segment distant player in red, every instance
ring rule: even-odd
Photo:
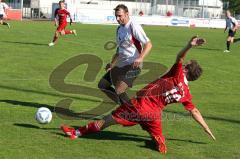
[[[69,15],[70,19],[70,25],[72,24],[72,20],[69,12],[65,9],[65,5],[64,1],[59,1],[59,8],[55,10],[55,26],[59,26],[58,27],[56,31],[52,42],[48,44],[50,45],[48,46],[54,46],[56,42],[59,37],[59,35],[74,34],[75,36],[77,35],[76,30],[65,30],[65,29],[67,25],[67,18]]]
[[[125,126],[132,126],[138,124],[140,124],[143,129],[147,131],[156,142],[157,148],[160,152],[164,154],[168,151],[165,143],[165,139],[162,133],[162,129],[161,116],[163,110],[168,104],[175,103],[182,103],[185,109],[189,111],[194,119],[202,126],[206,133],[212,137],[215,141],[215,138],[208,126],[204,120],[199,110],[195,106],[192,102],[192,97],[190,93],[188,85],[188,81],[194,81],[198,79],[202,74],[202,70],[196,60],[192,60],[183,65],[183,62],[188,50],[192,48],[192,46],[198,46],[204,44],[205,40],[197,37],[193,37],[189,42],[177,56],[176,62],[172,67],[166,74],[149,84],[141,90],[137,92],[137,97],[131,99],[131,102],[125,102],[125,104],[121,105],[114,111],[109,115],[105,116],[102,120],[91,122],[85,126],[76,129],[66,126],[61,126],[61,128],[65,134],[69,136],[72,139],[91,133],[96,133],[111,125],[118,124]]]

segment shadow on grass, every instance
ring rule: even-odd
[[[86,135],[87,136],[82,136],[81,138],[93,140],[105,140],[122,141],[126,141],[143,142],[146,144],[144,145],[140,145],[139,147],[151,149],[154,151],[157,151],[156,148],[155,142],[148,136],[138,135],[120,132],[107,131],[106,129],[106,131],[102,131],[98,133]],[[49,130],[59,130],[60,132],[60,128],[42,128],[38,126],[30,124],[20,123],[15,123],[12,125],[19,127],[21,127],[30,129]],[[167,141],[171,141],[184,142],[196,144],[208,144],[206,143],[197,141],[182,139],[170,138],[166,138]],[[51,132],[51,133],[64,137],[68,138],[67,136],[62,133],[58,132]],[[71,126],[76,128],[78,126]]]
[[[81,137],[82,138],[88,139],[101,140],[117,140],[122,141],[122,140],[126,141],[143,142],[144,142],[145,145],[138,145],[139,147],[146,148],[150,149],[154,151],[157,151],[155,141],[150,138],[150,136],[144,136],[131,134],[119,132],[106,131],[102,131],[102,132],[95,134],[91,134]],[[167,143],[169,141],[171,141],[182,142],[194,144],[206,144],[208,143],[196,141],[184,139],[168,138],[166,138]]]
[[[183,139],[170,138],[166,138],[167,141],[173,141],[186,142],[197,144],[206,144],[208,143],[196,141]]]
[[[52,111],[53,113],[55,109],[55,108],[54,106],[46,104],[43,104],[31,102],[26,102],[14,100],[0,100],[0,103],[6,103],[19,106],[31,107],[35,108],[46,107]]]
[[[78,97],[75,97],[63,95],[49,92],[46,92],[34,90],[25,89],[12,87],[10,86],[6,86],[0,85],[1,90],[2,89],[11,90],[23,92],[30,93],[40,94],[43,95],[47,95],[55,97],[71,98],[74,99],[79,100],[83,100],[95,102],[99,102],[101,100],[97,100],[86,98],[80,97],[82,98]]]
[[[82,138],[98,140],[124,140],[128,141],[143,142],[153,142],[154,146],[155,144],[153,140],[151,140],[150,136],[147,136],[132,134],[120,132],[116,132],[104,130],[98,133],[93,134],[89,134],[85,136],[80,137]],[[171,138],[166,138],[167,141],[175,141],[186,142],[198,144],[206,144],[205,142],[201,142],[190,140],[181,139]],[[75,129],[79,127],[75,126],[71,126],[75,128]],[[62,136],[62,133],[58,133],[61,134]]]
[[[166,138],[167,143],[169,141],[173,141],[182,142],[194,144],[201,144],[203,145],[208,143],[196,141],[190,140],[181,139],[171,138]],[[138,146],[142,148],[147,148],[153,150],[153,151],[157,151],[158,153],[155,142],[152,140],[146,140],[144,141],[145,145],[141,146],[143,145]]]
[[[141,142],[145,142],[146,145],[141,147],[150,146],[149,148],[153,148],[155,151],[155,142],[149,137],[151,136],[146,136],[130,134],[126,133],[119,132],[105,131],[105,130],[95,134],[91,134],[81,137],[82,138],[88,139],[101,140],[123,140],[128,141]],[[184,139],[168,138],[165,139],[168,141],[174,141],[185,142],[197,144],[206,144],[208,143],[196,141]]]
[[[133,134],[124,133],[120,132],[116,132],[104,130],[105,131],[102,131],[98,133],[94,134],[90,134],[82,137],[81,138],[89,139],[100,140],[119,140],[132,141],[139,142],[146,141],[148,137],[148,136],[137,135]]]
[[[71,120],[77,120],[84,119],[89,120],[89,119],[93,120],[97,120],[100,118],[98,117],[88,117],[88,115],[91,116],[91,114],[85,114],[85,116],[81,115],[82,116],[77,115],[80,113],[77,113],[69,109],[64,108],[60,107],[52,106],[52,105],[36,103],[32,102],[25,102],[14,100],[0,100],[0,103],[6,103],[19,106],[30,107],[36,108],[45,107],[51,110],[51,112],[55,112],[58,115],[63,115],[68,117],[72,117],[73,119]]]
[[[29,45],[42,46],[48,46],[48,44],[44,44],[31,42],[26,42],[12,41],[0,41],[3,43],[11,43],[16,44]]]
[[[18,105],[28,107],[32,107],[36,108],[45,107],[49,108],[52,112],[55,112],[57,109],[57,113],[72,117],[76,117],[76,113],[73,111],[68,109],[57,107],[51,105],[45,104],[36,103],[32,102],[25,102],[14,100],[0,100],[0,103],[6,103],[14,105]],[[223,117],[206,116],[203,115],[204,118],[209,120],[213,120],[222,122],[226,122],[236,124],[240,124],[240,121],[238,120],[222,118]],[[184,116],[188,116],[190,115],[182,112],[173,111],[169,110],[164,110],[165,113],[169,113]],[[95,117],[97,118],[92,118],[90,119],[92,120],[96,120],[100,118]],[[86,117],[81,119],[89,119],[91,118]]]
[[[35,129],[48,130],[59,130],[59,128],[48,128],[40,127],[36,125],[29,124],[23,123],[15,123],[12,125],[19,127],[27,128],[31,129]]]
[[[100,140],[106,140],[123,141],[130,141],[137,142],[139,143],[144,142],[144,145],[138,145],[138,147],[150,149],[154,151],[157,151],[155,141],[153,140],[148,136],[144,136],[131,134],[119,132],[105,131],[101,131],[101,132],[94,134],[90,134],[82,137],[80,137],[85,139]],[[191,140],[180,139],[172,138],[166,138],[167,141],[171,141],[184,142],[194,144],[208,144],[204,142],[195,141]],[[63,133],[55,133],[58,135],[66,137]]]
[[[0,99],[0,103],[6,103],[14,105],[18,105],[22,106],[38,108],[42,107],[46,107],[50,109],[52,112],[56,112],[59,116],[60,115],[67,117],[78,119],[98,119],[98,117],[91,117],[94,115],[85,113],[85,116],[79,113],[77,113],[67,108],[53,106],[51,105],[37,103],[31,102],[20,101],[16,100],[2,99],[1,101]],[[81,97],[75,97],[58,94],[54,93],[41,91],[25,89],[12,87],[10,86],[6,86],[0,85],[0,88],[3,89],[17,91],[27,93],[32,93],[37,94],[50,96],[57,97],[69,98],[72,99],[81,100],[95,102],[102,102],[102,101],[94,99],[92,99]]]

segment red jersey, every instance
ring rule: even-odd
[[[155,108],[160,109],[158,108],[162,109],[167,105],[173,103],[182,103],[185,107],[186,110],[191,110],[196,107],[193,105],[192,101],[192,97],[189,90],[188,83],[183,71],[182,64],[180,63],[178,64],[174,64],[172,67],[165,75],[149,84],[145,87],[139,91],[137,93],[137,97],[131,100],[133,104],[138,106],[149,107],[153,109]]]
[[[65,9],[61,9],[59,8],[55,10],[55,18],[58,16],[59,21],[59,25],[64,24],[68,23],[67,22],[67,16],[70,16],[70,13]]]

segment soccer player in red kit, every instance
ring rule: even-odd
[[[70,19],[70,25],[72,24],[72,20],[69,12],[65,9],[65,5],[64,1],[59,1],[59,8],[55,10],[55,26],[59,26],[58,27],[54,35],[53,41],[50,44],[49,42],[49,46],[54,46],[56,42],[59,37],[59,35],[74,34],[75,36],[77,35],[76,30],[65,30],[65,29],[67,25],[67,18],[69,15]]]
[[[202,70],[196,60],[192,60],[183,65],[184,59],[188,51],[194,46],[199,46],[205,43],[205,40],[194,36],[188,43],[178,54],[175,63],[167,73],[161,77],[152,82],[138,92],[136,97],[131,99],[131,101],[127,101],[110,114],[106,116],[101,120],[91,122],[85,126],[76,129],[66,126],[61,126],[61,128],[65,134],[69,136],[72,139],[91,133],[95,133],[100,131],[109,126],[116,124],[120,124],[124,126],[132,126],[138,124],[140,124],[142,128],[148,132],[154,140],[156,142],[157,148],[160,152],[164,154],[168,151],[165,143],[165,139],[162,133],[162,129],[161,116],[163,110],[168,104],[175,103],[182,103],[185,109],[190,112],[192,116],[203,128],[206,133],[215,140],[215,138],[208,126],[204,120],[199,110],[195,106],[192,102],[192,97],[188,85],[188,81],[194,81],[198,79],[202,74]]]

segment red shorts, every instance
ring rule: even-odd
[[[141,106],[134,100],[132,100],[132,104],[131,105],[127,104],[122,105],[117,108],[112,114],[112,118],[119,124],[123,125],[124,126],[132,126],[138,124],[140,124],[143,129],[149,132],[152,137],[159,137],[164,138],[162,135],[162,129],[161,122],[162,110],[159,108],[152,108],[147,105],[141,105]]]
[[[58,32],[60,32],[64,30],[65,30],[65,29],[67,25],[67,23],[63,23],[59,24],[59,25],[57,29]]]

